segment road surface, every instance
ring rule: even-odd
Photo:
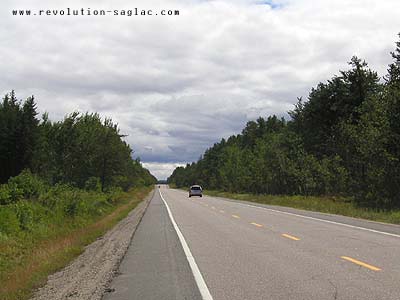
[[[325,299],[400,300],[400,226],[383,224],[342,217],[235,201],[206,196],[202,198],[188,198],[185,192],[162,186],[155,195],[134,237],[120,268],[121,275],[112,282],[111,291],[103,298],[116,300],[129,299],[275,299]]]

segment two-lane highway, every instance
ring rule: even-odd
[[[248,205],[244,203],[205,196],[201,198],[188,198],[187,193],[163,186],[151,202],[160,206],[160,217],[164,220],[171,215],[173,220],[166,221],[162,224],[146,224],[146,217],[151,217],[152,212],[150,206],[141,225],[147,244],[155,244],[160,237],[151,233],[150,227],[168,225],[169,231],[181,245],[176,251],[180,258],[172,260],[167,257],[162,258],[172,267],[166,269],[166,277],[179,278],[172,272],[184,269],[186,274],[180,282],[176,282],[167,289],[176,289],[176,285],[190,288],[201,286],[203,299],[286,299],[400,299],[400,234],[400,226],[392,226],[388,231],[375,230],[373,223],[356,220],[356,226],[349,220],[338,218],[340,222],[336,222],[334,217],[327,215],[325,219],[311,216],[305,212]],[[160,291],[156,282],[152,282],[151,272],[155,272],[153,280],[157,281],[156,265],[150,272],[140,270],[137,263],[134,270],[127,268],[125,272],[133,272],[137,275],[123,284],[118,284],[119,276],[113,283],[114,293],[109,294],[107,299],[159,299]],[[136,282],[141,282],[140,272],[146,273],[146,284],[152,287],[145,298],[140,298],[137,292],[138,288]],[[142,248],[143,241],[136,234],[129,251]],[[164,299],[192,299],[189,295],[166,293]],[[133,287],[125,293],[129,298],[116,298],[125,284]],[[135,255],[127,255],[122,267],[123,269],[126,259],[140,261],[143,254],[136,251]],[[203,283],[209,294],[205,294]],[[161,258],[153,257],[156,262]],[[170,247],[164,243],[161,247]],[[189,256],[185,247],[189,249]]]

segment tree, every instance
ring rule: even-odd
[[[279,119],[275,116],[261,117],[254,121],[249,121],[241,133],[215,144],[207,150],[199,161],[175,170],[168,181],[181,186],[188,185],[194,178],[199,182],[204,182],[206,188],[227,190],[226,191],[277,194],[326,195],[341,195],[352,196],[357,204],[378,209],[400,208],[400,42],[396,42],[396,49],[392,54],[394,61],[389,67],[385,84],[381,83],[377,73],[369,68],[366,62],[356,57],[349,62],[350,68],[324,83],[320,83],[311,90],[307,102],[300,97],[293,110],[289,112],[291,120]]]
[[[17,100],[14,90],[9,93],[5,95],[2,102],[0,102],[0,183],[6,182],[11,176],[15,176],[20,173],[23,169],[31,167],[33,157],[33,153],[36,146],[38,127],[38,121],[36,117],[36,105],[32,96],[23,103]]]

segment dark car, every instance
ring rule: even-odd
[[[202,197],[202,187],[198,185],[192,185],[189,189],[189,197],[196,196],[198,196]]]

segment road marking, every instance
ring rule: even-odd
[[[236,215],[232,215],[232,217],[239,219],[240,219],[240,216]]]
[[[377,267],[373,266],[358,260],[345,256],[341,256],[341,258],[356,264],[364,267],[374,271],[381,271],[381,269]]]
[[[287,234],[282,234],[282,236],[293,240],[298,241],[301,239],[294,236]]]
[[[357,229],[371,232],[385,235],[400,238],[400,235],[381,231],[376,230],[362,227],[356,226],[338,222],[326,220],[308,216],[301,215],[293,213],[281,211],[273,209],[257,206],[248,204],[238,203],[234,203],[240,206],[252,207],[253,208],[265,210],[283,214],[294,216],[306,219],[314,220],[331,224],[339,225],[355,229]],[[233,203],[235,202],[227,200],[221,199],[225,201]]]
[[[313,217],[301,215],[293,213],[281,211],[264,207],[249,204],[239,203],[238,203],[233,200],[227,200],[221,197],[212,197],[224,201],[236,204],[240,206],[252,207],[253,208],[259,209],[266,210],[278,213],[294,216],[306,219],[314,220],[331,224],[339,225],[351,228],[367,231],[394,237],[400,238],[400,235],[382,231],[371,229],[343,223],[332,221],[327,220]],[[386,224],[389,225],[391,224]]]
[[[253,222],[251,223],[249,223],[257,227],[263,227],[263,225]]]
[[[163,197],[159,189],[160,196],[166,207],[171,221],[180,241],[187,259],[191,268],[193,274],[197,285],[201,294],[203,300],[213,300],[213,299],[201,273],[193,256],[188,245],[187,244],[184,237],[176,223],[173,216],[171,211],[167,203]]]
[[[225,211],[224,210],[220,210],[220,213],[225,213]]]

